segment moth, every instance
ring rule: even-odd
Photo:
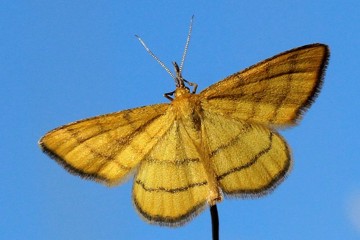
[[[329,56],[329,47],[323,44],[316,43],[296,48],[277,55],[230,76],[210,86],[197,94],[196,85],[184,79],[180,67],[174,62],[176,90],[165,95],[171,102],[140,107],[81,120],[54,129],[41,138],[39,142],[41,149],[71,173],[112,186],[119,184],[130,175],[134,175],[132,197],[135,207],[142,217],[152,223],[170,226],[178,226],[188,221],[208,206],[214,205],[226,197],[262,196],[275,188],[284,178],[291,168],[292,162],[289,146],[276,129],[297,124],[303,114],[310,106],[319,92]]]

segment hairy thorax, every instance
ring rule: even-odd
[[[196,132],[199,132],[201,129],[201,117],[202,111],[200,102],[199,95],[190,93],[188,89],[184,88],[177,88],[175,92],[175,98],[172,102],[172,106],[177,120],[182,122],[187,129],[192,129]]]

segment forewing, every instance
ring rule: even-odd
[[[95,117],[79,121],[54,129],[41,138],[39,143],[44,152],[48,154],[67,169],[71,173],[112,185],[119,183],[144,157],[168,129],[174,117],[168,109],[169,104],[157,104],[123,111]]]
[[[232,75],[202,91],[200,94],[202,99],[206,99],[203,104],[209,110],[238,119],[247,120],[265,124],[280,125],[290,125],[296,123],[304,110],[310,106],[321,86],[322,80],[325,70],[329,53],[328,46],[320,44],[313,44],[301,47],[285,52],[263,61],[238,73]]]
[[[291,165],[291,158],[289,149],[283,138],[277,133],[261,125],[254,124],[225,117],[219,114],[209,112],[204,109],[203,122],[210,152],[209,157],[215,171],[217,180],[221,188],[225,194],[241,196],[254,195],[254,196],[263,194],[269,191],[281,181],[289,170]]]
[[[175,226],[183,224],[202,210],[206,203],[209,192],[207,180],[204,168],[200,161],[199,154],[196,148],[196,144],[187,132],[181,121],[175,120],[167,131],[141,163],[136,174],[133,189],[133,200],[137,209],[144,218],[150,222],[162,225]]]

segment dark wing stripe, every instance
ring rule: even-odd
[[[242,170],[251,166],[256,163],[259,158],[270,151],[272,147],[273,134],[274,133],[270,132],[269,139],[269,146],[258,153],[246,164],[245,165],[241,165],[237,167],[233,168],[222,174],[217,177],[217,180],[220,180],[231,174]]]
[[[262,90],[261,92],[256,92],[249,94],[250,93],[245,93],[226,95],[217,95],[219,96],[209,98],[210,102],[213,99],[222,99],[232,101],[240,100],[243,101],[249,100],[252,102],[256,102],[261,103],[262,97],[263,96],[265,96]],[[295,101],[298,99],[292,99],[292,101],[287,101],[287,104],[291,104],[298,105],[299,103],[299,101]],[[304,95],[309,95],[309,92],[305,92],[297,91],[295,94],[297,94],[301,96]],[[264,103],[269,103],[267,99]],[[272,96],[268,94],[266,97]],[[294,93],[294,92],[292,93],[293,95]],[[278,95],[279,94],[275,95],[278,96]],[[256,99],[255,101],[253,100]],[[248,99],[247,97],[248,95]]]
[[[279,112],[279,110],[285,101],[290,92],[291,87],[293,78],[293,74],[288,74],[287,77],[286,86],[286,90],[285,90],[281,92],[286,93],[279,96],[279,99],[275,105],[275,110],[271,119],[269,119],[269,122],[272,123],[276,119]],[[290,71],[288,72],[294,72],[296,67],[296,63],[297,63],[296,59],[298,56],[299,55],[295,54],[289,58]],[[299,107],[301,107],[300,105]]]
[[[240,194],[243,196],[259,196],[264,195],[268,193],[274,189],[278,184],[280,184],[291,167],[291,163],[290,159],[291,159],[288,147],[286,145],[286,149],[287,157],[285,163],[282,170],[275,175],[270,182],[269,182],[265,185],[257,189],[239,189],[232,191],[226,192],[226,194]]]
[[[186,191],[191,188],[202,186],[207,184],[207,182],[206,181],[202,182],[189,184],[186,186],[181,187],[177,188],[170,189],[162,187],[152,188],[145,186],[144,182],[143,182],[140,180],[136,180],[136,182],[135,183],[141,186],[145,191],[150,192],[154,191],[157,192],[165,192],[174,194],[175,193]]]
[[[221,95],[219,94],[214,96],[210,96],[206,98],[209,100],[214,99],[225,98],[233,100],[235,100],[239,98],[243,99],[245,95],[246,96],[250,94],[248,93],[242,93],[234,94],[230,92],[231,93]],[[239,78],[239,83],[234,89],[244,86],[252,84],[257,84],[260,82],[267,81],[271,81],[271,79],[273,78],[266,78],[259,80],[255,82],[250,82],[244,83],[240,77]],[[283,73],[278,75],[286,75],[291,76],[291,77],[290,81],[292,79],[294,74],[299,73],[307,73],[310,71],[305,71],[301,72],[285,73]],[[254,96],[258,93],[259,94],[263,93],[263,90],[259,91],[261,92],[255,92],[250,95]],[[282,79],[274,79],[272,81],[279,81]]]
[[[177,165],[175,166],[183,165],[187,165],[191,163],[200,163],[200,162],[199,158],[192,158],[177,160],[159,160],[153,159],[147,156],[146,163],[152,164],[167,165],[165,164],[172,165]]]
[[[135,137],[139,134],[144,131],[146,131],[146,129],[150,124],[163,115],[156,115],[154,118],[150,119],[146,122],[138,127],[139,128],[134,129],[132,133],[117,140],[120,146],[122,143],[127,142],[131,139]],[[107,132],[114,131],[114,129],[110,129],[102,132],[98,132],[98,133],[87,138],[79,138],[77,132],[73,132],[72,130],[64,128],[66,129],[63,129],[70,133],[71,136],[75,138],[78,143],[78,145],[86,143],[86,141],[90,140],[100,135],[106,134]],[[90,147],[86,145],[84,145],[87,147]]]
[[[109,130],[105,132],[100,132],[97,134],[85,139],[79,138],[77,132],[74,132],[70,129],[63,129],[65,130],[77,141],[78,145],[69,152],[68,153],[76,149],[77,146],[80,146],[88,148],[91,153],[96,157],[96,156],[107,160],[110,161],[114,159],[114,155],[121,151],[122,148],[117,148],[117,152],[112,152],[112,153],[107,155],[107,154],[100,153],[91,147],[90,145],[86,144],[87,141],[92,139],[97,136],[104,134],[107,132],[114,130],[114,129]],[[163,115],[158,115],[146,122],[142,125],[140,126],[130,134],[122,138],[121,141],[117,140],[115,141],[119,142],[119,146],[125,147],[120,143],[126,142],[135,137],[143,131],[146,131],[146,128],[153,122],[158,118],[162,116]],[[125,170],[131,169],[125,166],[121,166],[121,168]]]
[[[242,132],[234,137],[235,138],[230,139],[228,142],[223,144],[219,146],[210,153],[210,158],[214,157],[217,153],[233,145],[240,139],[243,134],[248,133],[251,129],[251,125],[244,123],[244,127],[245,126]]]

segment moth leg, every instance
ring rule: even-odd
[[[185,82],[189,84],[189,86],[193,86],[192,94],[193,92],[193,94],[197,92],[196,91],[198,86],[198,84],[191,82],[188,81],[184,79],[183,78],[184,82]]]
[[[176,91],[171,91],[173,92],[164,93],[164,97],[170,100],[171,101],[173,101],[172,95],[173,96],[175,92]]]

